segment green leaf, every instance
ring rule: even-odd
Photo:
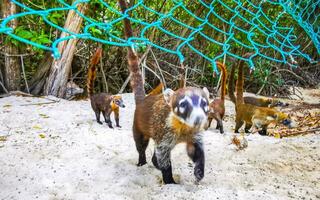
[[[50,39],[43,35],[42,35],[40,36],[39,36],[37,41],[42,44],[49,44],[53,42],[50,40]]]
[[[20,37],[27,39],[29,39],[33,37],[33,34],[29,31],[25,30],[21,30],[17,32],[17,35]]]

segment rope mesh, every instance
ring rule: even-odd
[[[217,71],[215,64],[216,60],[226,55],[247,61],[253,68],[253,59],[258,56],[268,60],[296,66],[295,57],[302,57],[311,62],[315,62],[307,53],[303,53],[297,39],[298,30],[291,24],[283,24],[284,19],[290,18],[295,22],[308,34],[320,54],[320,14],[319,10],[320,4],[319,0],[274,1],[270,0],[259,1],[239,0],[232,0],[226,1],[220,0],[206,1],[202,0],[192,1],[171,0],[166,3],[172,4],[169,10],[159,11],[148,5],[148,0],[140,0],[125,12],[121,13],[118,4],[114,1],[110,3],[100,0],[94,0],[101,4],[107,12],[112,12],[112,17],[101,21],[97,21],[81,13],[77,9],[78,4],[89,3],[89,0],[77,0],[70,4],[62,0],[57,1],[62,6],[43,10],[36,10],[16,0],[11,1],[21,7],[23,12],[10,16],[3,20],[0,27],[0,32],[8,35],[15,39],[42,49],[52,51],[55,58],[59,58],[60,54],[57,47],[60,42],[76,38],[93,40],[105,44],[125,47],[130,46],[134,48],[141,46],[148,45],[178,56],[181,62],[185,60],[184,49],[187,48],[211,62],[215,71]],[[67,32],[68,36],[55,40],[48,46],[20,37],[7,24],[13,19],[27,16],[36,15],[40,17],[49,25],[62,32]],[[83,18],[85,22],[81,33],[74,33],[52,22],[49,17],[53,12],[73,10]],[[151,32],[155,29],[177,41],[177,45],[172,48],[150,40]],[[135,37],[124,39],[123,34],[119,34],[122,30],[121,22],[126,17],[141,30]],[[204,38],[208,45],[214,46],[217,50],[214,54],[209,51],[205,51],[196,44],[199,38]],[[249,59],[233,53],[235,48],[243,48],[254,53]],[[154,17],[150,20],[142,19],[138,15],[142,12],[148,13]],[[268,13],[268,7],[276,8],[279,13],[276,15]],[[190,3],[195,3],[202,12],[197,14],[197,10],[190,8]],[[169,22],[175,25],[176,29],[170,29],[164,25]],[[97,38],[92,32],[92,28],[101,35]],[[186,29],[188,34],[180,34],[182,29]],[[184,20],[189,18],[189,22]]]

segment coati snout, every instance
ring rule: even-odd
[[[294,120],[293,120],[289,117],[287,118],[283,120],[282,119],[282,124],[288,127],[289,128],[295,128],[296,126],[296,124]]]
[[[209,92],[205,87],[203,90],[196,88],[189,87],[191,88],[185,88],[184,90],[180,90],[175,92],[170,89],[166,89],[164,92],[164,97],[168,103],[171,108],[172,113],[182,122],[191,127],[196,128],[200,130],[207,126],[208,121],[207,117],[209,110],[208,102]]]
[[[124,108],[125,107],[122,97],[118,95],[113,95],[112,98],[112,104],[114,104],[120,107]]]

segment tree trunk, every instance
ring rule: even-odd
[[[36,95],[40,95],[44,88],[45,82],[46,79],[43,77],[48,77],[49,72],[53,61],[52,53],[48,51],[44,56],[44,58],[42,59],[36,72],[32,77],[32,78],[28,83],[30,87],[29,89],[31,94]]]
[[[12,44],[10,43],[4,46],[5,57],[4,72],[4,79],[6,88],[10,91],[15,90],[20,90],[20,83],[21,79],[20,72],[20,61],[19,57],[12,55],[17,55],[18,53],[18,48]],[[16,13],[16,6],[15,4],[10,2],[10,0],[0,0],[0,4],[2,5],[2,10],[3,18],[5,18]],[[17,27],[18,23],[17,19],[12,19],[8,25],[14,29]]]
[[[47,95],[53,95],[62,98],[65,96],[66,90],[67,81],[71,71],[71,65],[76,48],[76,44],[79,39],[72,39],[59,43],[58,48],[61,54],[61,58],[52,62],[50,73],[45,86],[44,93]],[[68,14],[66,22],[64,28],[70,31],[75,33],[79,33],[83,18],[77,14],[74,10],[70,10]],[[83,4],[78,4],[77,8],[81,13],[85,13],[88,7],[88,3],[81,3]],[[61,38],[68,36],[69,34],[63,32],[60,37]]]

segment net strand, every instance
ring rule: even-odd
[[[320,0],[302,1],[304,0],[296,1],[282,0],[276,1],[268,0],[260,1],[260,3],[256,4],[248,0],[243,1],[237,0],[227,1],[234,3],[234,7],[228,5],[226,1],[220,0],[215,0],[208,4],[202,0],[198,0],[199,5],[203,6],[205,10],[204,17],[198,16],[188,8],[184,1],[172,0],[173,6],[168,12],[159,12],[152,8],[147,6],[144,0],[140,0],[124,13],[120,12],[116,3],[114,6],[102,0],[96,0],[108,10],[118,16],[103,22],[99,22],[81,13],[77,8],[79,4],[91,2],[88,0],[76,0],[70,5],[62,0],[57,0],[63,7],[51,8],[44,10],[36,10],[16,0],[10,0],[21,8],[24,12],[9,16],[3,20],[0,26],[0,33],[4,33],[21,42],[46,50],[52,51],[55,58],[60,58],[60,53],[57,47],[63,41],[77,38],[80,39],[87,39],[109,45],[125,47],[131,46],[136,48],[140,45],[148,45],[179,57],[181,63],[185,60],[184,49],[188,48],[205,59],[212,63],[213,69],[217,72],[215,61],[227,55],[239,59],[247,61],[252,69],[254,65],[253,59],[258,56],[267,60],[282,63],[286,63],[295,67],[294,57],[301,57],[311,62],[315,62],[308,54],[301,51],[300,45],[295,44],[298,40],[293,26],[281,26],[281,21],[285,15],[290,15],[310,37],[320,55],[320,14],[315,11],[320,9]],[[35,15],[39,16],[49,25],[60,31],[69,34],[66,36],[58,39],[52,42],[51,46],[43,45],[21,37],[15,34],[13,29],[8,24],[11,20],[30,15]],[[84,19],[85,23],[82,33],[75,33],[64,28],[50,21],[49,16],[53,12],[73,10]],[[126,17],[133,23],[141,25],[141,30],[138,36],[125,39],[113,33],[117,24],[122,22]],[[179,40],[179,44],[174,50],[149,40],[147,35],[152,29],[157,29],[165,34],[169,37]],[[205,38],[205,40],[221,49],[221,52],[215,55],[200,50],[194,44],[199,37]],[[165,27],[163,23],[168,20],[183,29],[188,29],[189,34],[185,36],[181,36]],[[283,9],[274,20],[264,12],[264,8],[268,5],[274,5]],[[244,58],[234,53],[232,48],[243,47],[250,51],[254,52],[250,58]],[[192,18],[195,18],[196,23],[186,24],[174,15],[180,10]],[[135,17],[135,13],[149,12],[155,16],[153,21],[149,21]],[[209,28],[212,32],[225,35],[225,41],[220,41],[209,35],[206,30]],[[105,34],[106,38],[101,38],[95,37],[90,31],[93,27],[99,29]],[[265,54],[270,50],[277,52],[280,56],[275,57]],[[219,9],[232,14],[229,19],[225,15],[219,14]],[[243,41],[237,38],[237,34],[245,34],[247,39]],[[256,36],[264,35],[265,41],[257,41]],[[213,16],[218,23],[214,24],[209,21]],[[219,28],[219,23],[228,27],[224,30]]]

